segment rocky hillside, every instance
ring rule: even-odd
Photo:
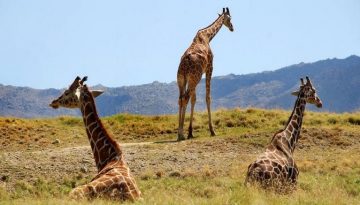
[[[288,109],[292,107],[294,100],[290,93],[298,88],[299,84],[299,78],[307,75],[311,78],[316,87],[320,97],[323,101],[324,105],[322,111],[339,112],[348,112],[359,110],[360,106],[360,57],[354,55],[344,59],[328,59],[319,61],[312,63],[301,63],[283,68],[274,71],[243,75],[236,75],[232,74],[225,76],[214,77],[212,81],[212,108],[252,107],[271,108],[281,108]],[[127,86],[115,88],[111,88],[99,85],[93,87],[104,89],[106,92],[97,99],[98,110],[102,116],[105,116],[123,112],[143,114],[155,114],[176,113],[178,108],[177,106],[178,92],[176,82],[168,83],[161,83],[156,81],[150,84],[135,86]],[[62,90],[52,89],[39,90],[25,87],[4,86],[0,84],[0,115],[5,116],[30,117],[44,117],[62,115],[76,115],[80,113],[74,110],[62,109],[54,110],[48,107],[49,102],[60,94]],[[197,89],[197,99],[196,110],[205,110],[205,85],[203,80]],[[308,106],[308,108],[315,110],[312,106]]]

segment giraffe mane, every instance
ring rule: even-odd
[[[207,29],[215,24],[218,20],[218,19],[222,17],[225,13],[222,13],[222,14],[218,16],[216,20],[206,27],[203,28],[198,31],[199,32]]]
[[[91,103],[91,106],[93,106],[93,112],[94,110],[96,120],[98,121],[101,126],[101,129],[103,133],[109,137],[110,144],[111,143],[114,147],[114,148],[119,155],[121,156],[122,154],[122,152],[119,145],[114,139],[112,135],[106,130],[101,120],[98,116],[98,114],[94,98],[92,94],[88,88],[86,84],[84,85],[83,86],[84,91],[89,97],[89,99]]]
[[[286,128],[282,129],[281,129],[275,132],[271,140],[271,143],[273,141],[276,135],[284,131],[285,129]]]
[[[287,121],[287,123],[285,123],[285,127],[284,128],[277,131],[273,136],[271,142],[273,141],[275,136],[280,133],[284,131],[286,128],[286,124],[287,126],[290,122],[293,115],[295,111],[295,109],[293,109],[292,112]],[[303,87],[301,86],[300,85],[300,90],[298,94],[297,99],[294,104],[294,108],[300,99],[301,91]]]

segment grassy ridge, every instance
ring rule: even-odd
[[[30,119],[8,118],[0,117],[0,143],[2,151],[11,150],[15,148],[33,150],[40,149],[44,147],[65,147],[81,145],[87,145],[88,143],[83,123],[81,118],[63,116],[52,119]],[[213,122],[218,136],[240,136],[261,135],[272,136],[274,132],[283,128],[288,119],[290,112],[282,110],[242,109],[235,109],[231,110],[219,110],[213,113]],[[106,117],[102,120],[104,124],[117,140],[121,142],[138,142],[176,139],[177,127],[177,115],[148,116],[125,114],[119,114],[110,117]],[[312,130],[320,128],[330,135],[332,131],[357,132],[360,124],[360,113],[348,113],[342,114],[328,113],[306,112],[303,128]],[[208,135],[207,113],[203,112],[195,114],[194,121],[194,135],[201,138],[210,136]],[[269,140],[261,136],[258,143],[262,145]],[[61,143],[54,143],[55,139],[59,139]],[[185,127],[189,120],[187,117]]]
[[[247,166],[260,153],[276,131],[283,128],[291,112],[282,110],[244,109],[235,109],[231,110],[219,110],[213,113],[213,120],[218,137],[209,137],[206,113],[196,113],[195,118],[194,135],[196,139],[187,142],[167,144],[157,143],[150,146],[140,148],[136,151],[145,153],[144,161],[153,160],[157,163],[161,163],[159,156],[169,152],[178,153],[184,152],[190,155],[194,150],[204,156],[216,157],[231,152],[242,152],[240,156],[226,162],[218,161],[215,167],[203,158],[196,159],[194,166],[189,165],[184,170],[178,171],[149,167],[136,172],[136,178],[142,192],[144,200],[135,203],[142,204],[357,204],[360,200],[360,163],[358,159],[360,151],[360,113],[347,113],[341,114],[306,112],[300,140],[295,155],[300,171],[298,190],[290,195],[278,195],[251,188],[244,188],[243,181]],[[0,154],[4,157],[10,152],[19,151],[26,154],[39,152],[45,152],[49,149],[58,149],[88,144],[83,124],[82,119],[71,117],[61,117],[53,119],[32,119],[0,118],[0,143],[2,148]],[[35,175],[34,180],[18,179],[15,175],[5,176],[0,172],[0,204],[58,204],[62,203],[75,204],[89,203],[84,201],[77,202],[66,199],[68,192],[75,186],[88,182],[95,173],[79,173],[75,169],[72,173],[64,176],[57,180],[50,176],[36,176],[33,170],[30,174]],[[102,119],[105,125],[119,142],[140,142],[147,141],[164,142],[176,139],[177,115],[155,116],[145,116],[125,114],[120,114]],[[89,204],[116,204],[113,202],[97,199]],[[0,171],[6,169],[5,165],[0,167]],[[177,161],[173,163],[182,165],[181,161]],[[57,138],[60,143],[54,143]],[[62,169],[54,171],[61,173]],[[181,160],[181,155],[176,159]]]

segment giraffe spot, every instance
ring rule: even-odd
[[[296,115],[295,116],[294,114],[293,119],[295,122],[298,118],[298,116]]]
[[[266,181],[267,180],[271,179],[271,173],[267,171],[265,171],[263,177]]]
[[[273,169],[276,174],[280,174],[280,169],[278,167],[274,167],[274,169]]]
[[[294,121],[291,122],[291,123],[294,128],[294,129],[298,129],[298,124]]]
[[[293,127],[290,123],[290,127],[289,125],[288,131],[292,132],[293,131]]]

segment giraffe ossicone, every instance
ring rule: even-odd
[[[224,24],[230,31],[234,31],[231,21],[230,12],[228,8],[223,8],[223,12],[219,16],[212,24],[205,28],[199,30],[194,38],[192,43],[182,56],[181,59],[177,74],[177,82],[179,90],[179,98],[178,102],[179,106],[179,112],[178,141],[185,140],[183,130],[185,118],[186,108],[189,101],[191,98],[191,105],[190,122],[188,132],[188,139],[193,138],[192,130],[193,116],[196,99],[196,87],[200,81],[203,73],[206,73],[206,103],[207,105],[209,129],[212,136],[216,135],[212,125],[210,104],[211,99],[210,94],[211,80],[213,68],[213,55],[209,44]]]
[[[135,180],[132,176],[128,167],[124,159],[122,150],[120,146],[107,131],[103,125],[99,117],[97,112],[94,98],[102,94],[104,91],[90,91],[88,87],[84,83],[87,79],[87,77],[82,78],[76,77],[74,81],[66,91],[58,98],[52,101],[53,102],[49,105],[55,109],[60,107],[69,108],[80,108],[88,137],[98,171],[97,175],[87,184],[77,187],[70,192],[70,197],[75,198],[85,198],[106,197],[119,200],[135,200],[140,198],[141,193],[136,184]]]
[[[299,138],[306,104],[307,103],[313,104],[320,108],[322,107],[322,102],[318,96],[314,87],[308,77],[306,77],[307,82],[305,84],[302,78],[299,90],[292,93],[292,94],[297,96],[294,108],[284,129],[276,133],[275,134],[264,152],[254,162],[249,165],[245,181],[245,185],[252,184],[256,184],[265,189],[272,189],[277,192],[284,193],[292,192],[296,187],[299,171],[293,157],[294,150]]]

